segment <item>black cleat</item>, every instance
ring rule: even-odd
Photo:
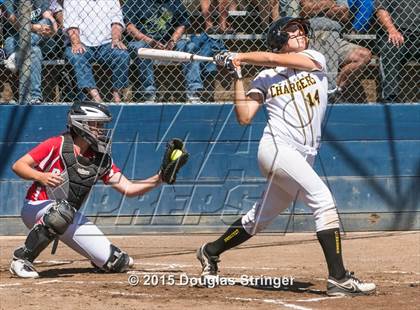
[[[211,256],[207,254],[205,250],[206,244],[203,244],[197,251],[196,255],[198,260],[200,261],[202,268],[201,276],[204,277],[216,277],[218,272],[218,267],[217,263],[220,262],[219,256]]]

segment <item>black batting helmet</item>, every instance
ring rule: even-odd
[[[280,51],[283,47],[289,40],[289,34],[284,30],[288,26],[295,24],[302,29],[307,37],[310,38],[312,31],[308,20],[303,18],[297,18],[286,16],[278,19],[271,24],[268,30],[267,35],[267,45],[268,49],[274,52]]]

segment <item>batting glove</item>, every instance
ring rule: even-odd
[[[223,52],[218,53],[214,56],[214,60],[217,66],[221,67],[225,67],[225,65],[228,60],[228,59],[232,59],[236,57],[237,55],[237,53],[235,53],[227,51],[223,51]]]
[[[234,53],[226,51],[222,52],[215,55],[214,58],[216,65],[227,70],[232,77],[236,80],[242,79],[241,67],[237,67],[233,64],[233,60],[237,55],[237,53]]]

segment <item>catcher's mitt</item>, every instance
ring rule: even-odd
[[[182,140],[175,138],[167,143],[165,154],[164,154],[160,170],[160,176],[162,181],[171,184],[175,183],[177,174],[180,169],[187,161],[189,157],[189,153],[184,149],[184,144]]]

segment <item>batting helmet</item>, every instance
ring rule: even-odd
[[[289,35],[287,31],[285,31],[286,27],[295,24],[302,29],[307,37],[310,38],[312,31],[308,20],[303,18],[296,18],[288,16],[277,19],[271,24],[268,30],[267,35],[267,45],[268,49],[274,52],[280,51],[283,47],[289,40]]]
[[[68,113],[68,123],[67,125],[70,131],[86,140],[95,151],[102,153],[110,152],[110,146],[112,130],[107,128],[107,125],[111,122],[112,118],[111,114],[106,106],[102,104],[94,102],[85,101],[83,102],[75,102],[71,107]]]

